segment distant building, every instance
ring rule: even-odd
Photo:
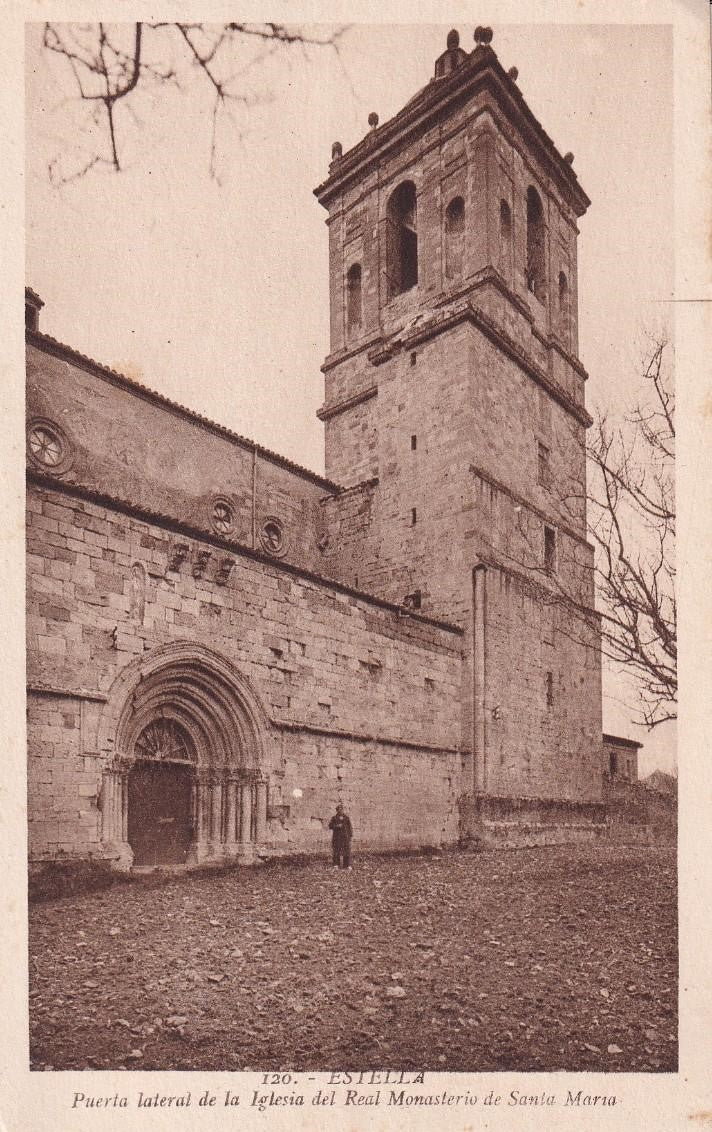
[[[642,746],[639,742],[603,733],[603,774],[612,783],[621,781],[626,782],[638,782],[638,753]]]
[[[335,142],[328,176],[315,193],[328,213],[331,339],[324,366],[326,477],[316,475],[42,334],[39,296],[27,293],[28,647],[29,835],[32,862],[71,857],[98,857],[119,868],[165,863],[198,865],[271,853],[323,850],[334,801],[347,801],[361,849],[456,843],[463,835],[506,844],[598,837],[603,829],[600,642],[585,507],[585,371],[578,355],[577,225],[590,203],[573,169],[573,154],[560,154],[489,45],[491,30],[479,28],[470,53],[451,32],[430,81],[388,122],[371,115],[368,134],[346,153]],[[637,778],[637,744],[607,736],[614,773]]]

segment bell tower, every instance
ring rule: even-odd
[[[593,603],[593,552],[586,538],[585,475],[585,371],[578,357],[577,223],[591,203],[576,178],[571,152],[562,156],[523,99],[514,66],[505,72],[491,45],[492,29],[478,27],[469,53],[452,30],[430,80],[393,118],[383,124],[371,113],[367,135],[345,154],[335,142],[327,179],[314,191],[328,213],[330,280],[330,351],[324,363],[326,475],[346,489],[331,504],[330,569],[351,584],[461,626],[464,633],[463,747],[472,750],[474,795],[580,800],[600,798],[601,703],[599,650]],[[344,521],[345,509],[357,494],[359,522]]]

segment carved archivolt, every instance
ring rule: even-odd
[[[102,714],[99,730],[99,750],[117,766],[131,765],[137,758],[146,757],[143,747],[172,739],[188,754],[182,757],[202,768],[256,773],[264,764],[269,754],[270,731],[267,717],[258,698],[248,683],[227,659],[214,651],[190,642],[174,642],[155,649],[126,667],[114,682]]]

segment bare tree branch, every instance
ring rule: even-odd
[[[46,51],[63,59],[73,79],[79,104],[100,108],[104,146],[87,155],[71,173],[60,173],[59,159],[51,163],[51,178],[56,183],[67,183],[82,177],[99,166],[110,166],[116,173],[123,168],[126,143],[125,117],[118,112],[131,107],[133,101],[148,84],[185,89],[184,79],[194,73],[205,78],[213,91],[209,175],[216,178],[218,116],[232,104],[250,108],[257,100],[239,84],[256,59],[238,64],[240,46],[250,42],[266,45],[255,54],[262,60],[274,51],[329,49],[337,53],[345,27],[323,37],[277,23],[233,23],[215,25],[193,22],[148,21],[130,25],[45,23],[42,43]],[[163,63],[177,49],[176,64]]]

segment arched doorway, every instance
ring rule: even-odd
[[[101,789],[102,839],[107,854],[120,867],[213,863],[234,858],[252,859],[266,837],[268,789],[267,775],[269,727],[264,711],[248,683],[225,658],[204,647],[178,642],[160,647],[126,668],[113,685],[100,725],[99,746],[108,756]]]

